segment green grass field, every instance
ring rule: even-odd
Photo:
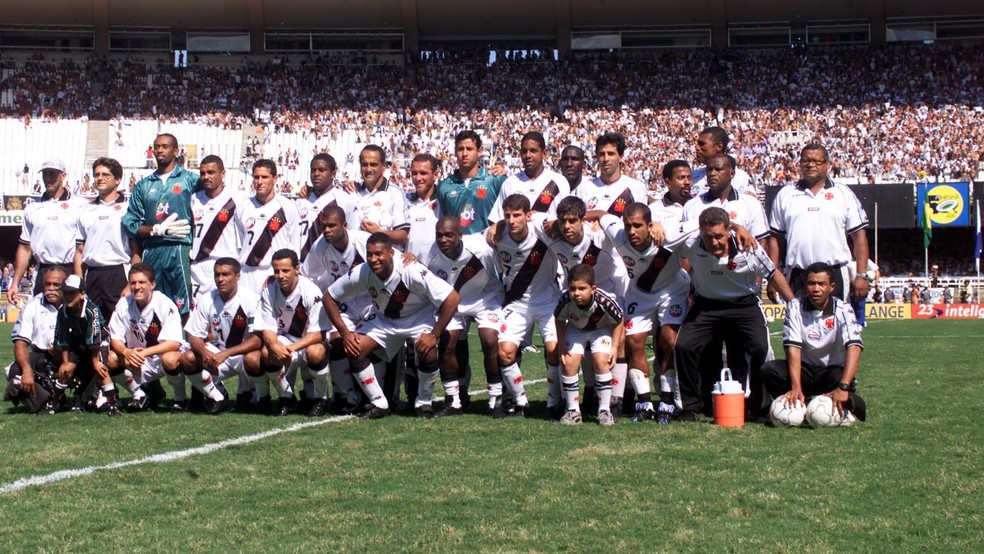
[[[646,551],[673,552],[984,551],[984,430],[978,421],[984,404],[983,329],[979,321],[877,321],[866,329],[859,390],[869,405],[869,421],[846,430],[777,429],[755,424],[734,431],[709,424],[636,425],[624,420],[610,429],[590,423],[574,429],[541,420],[494,420],[480,414],[431,421],[395,416],[381,421],[314,420],[323,423],[177,459],[102,469],[0,495],[0,552],[109,552],[482,551]],[[311,422],[303,417],[274,418],[229,414],[216,417],[143,413],[112,419],[97,414],[63,414],[44,418],[9,412],[9,403],[0,410],[0,488],[26,478],[141,459]],[[542,360],[527,355],[527,379],[543,378]],[[529,387],[533,401],[546,399],[545,383]],[[4,343],[0,358],[10,360],[9,343]],[[0,335],[9,336],[10,325],[1,325]]]

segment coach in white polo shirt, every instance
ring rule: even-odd
[[[38,265],[35,272],[35,282],[32,295],[41,293],[44,271],[50,266],[59,265],[72,268],[76,249],[76,227],[79,209],[83,202],[74,198],[64,185],[66,174],[65,162],[58,158],[51,158],[43,163],[41,170],[45,191],[40,200],[30,203],[24,210],[22,229],[15,258],[15,267],[12,282],[8,292],[8,300],[12,305],[18,302],[18,285],[25,274],[33,255]]]
[[[75,258],[75,273],[85,275],[84,283],[88,298],[100,309],[105,321],[109,322],[118,301],[128,289],[127,264],[136,263],[140,260],[134,257],[135,241],[126,235],[121,224],[122,215],[126,213],[128,204],[125,196],[117,190],[123,174],[123,168],[117,160],[101,156],[93,164],[94,186],[99,196],[87,203],[78,214],[77,227],[77,250]]]
[[[782,187],[774,200],[770,216],[770,230],[775,239],[768,244],[770,258],[778,265],[782,241],[786,242],[786,275],[795,295],[805,294],[805,268],[816,262],[823,262],[834,266],[834,296],[847,300],[849,292],[854,299],[866,298],[869,284],[866,278],[869,253],[866,231],[868,218],[855,194],[847,186],[834,184],[827,176],[830,166],[830,159],[826,148],[819,144],[810,143],[801,150],[799,163],[802,179],[793,186]],[[856,263],[856,277],[849,281],[848,263]],[[853,258],[846,239],[847,234],[851,236],[854,247]]]
[[[770,395],[776,398],[782,397],[788,405],[798,401],[805,405],[809,396],[830,395],[836,410],[841,412],[848,411],[863,422],[866,418],[866,404],[855,392],[857,374],[862,348],[861,328],[857,323],[853,309],[849,303],[834,297],[832,280],[835,270],[828,264],[817,262],[807,267],[805,280],[808,293],[787,304],[787,313],[783,328],[783,343],[788,360],[771,360],[762,367],[763,382]]]
[[[769,338],[764,316],[759,304],[760,287],[759,278],[766,279],[788,301],[794,297],[781,273],[777,271],[761,245],[746,253],[740,250],[731,231],[728,213],[722,208],[710,207],[699,216],[699,234],[692,232],[665,246],[688,258],[692,267],[693,304],[678,334],[675,352],[683,410],[681,420],[695,420],[698,412],[704,409],[709,390],[705,385],[717,380],[717,376],[701,375],[700,368],[714,365],[701,363],[703,356],[720,356],[720,350],[707,347],[717,339],[723,339],[730,353],[746,355],[732,355],[731,370],[735,379],[743,383],[751,376],[749,407],[758,407],[761,399],[756,397],[758,372],[765,361]]]

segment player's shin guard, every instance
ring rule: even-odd
[[[366,358],[357,362],[352,362],[350,367],[355,380],[374,406],[384,409],[389,409],[389,403],[385,396],[372,366]]]
[[[439,369],[436,361],[425,362],[418,360],[418,381],[417,396],[414,403],[414,407],[428,406],[432,404],[433,390],[439,374]]]
[[[633,368],[629,370],[629,377],[637,396],[637,400],[638,404],[642,405],[644,409],[653,409],[651,398],[651,391],[648,377],[639,369]]]
[[[675,405],[678,410],[682,410],[682,403],[677,376],[677,371],[673,368],[668,368],[667,371],[660,376],[660,399],[663,403]]]
[[[598,400],[598,411],[610,411],[610,406],[612,395],[612,375],[610,372],[605,374],[595,374],[595,389]]]
[[[188,374],[188,379],[194,387],[212,400],[218,402],[223,400],[222,394],[213,382],[211,374],[206,370],[199,371]]]
[[[611,371],[612,383],[612,397],[619,399],[623,398],[628,374],[628,367],[625,358],[618,358]]]
[[[338,360],[330,359],[328,365],[330,372],[333,389],[335,395],[344,396],[347,402],[351,404],[357,403],[358,395],[355,390],[355,384],[349,369],[349,362],[347,358],[343,358]]]
[[[326,357],[320,364],[311,364],[309,371],[312,376],[313,389],[312,391],[314,399],[327,400],[328,396],[329,381],[331,373],[329,365],[329,361]]]
[[[187,400],[187,396],[185,384],[185,374],[180,372],[178,373],[166,373],[167,380],[173,391],[175,402],[182,402]]]
[[[454,408],[461,408],[460,388],[458,379],[453,379],[455,380],[442,381],[444,391],[446,399],[450,399],[450,406]],[[500,386],[500,392],[501,390],[501,384]]]
[[[562,383],[560,377],[559,365],[553,364],[547,364],[547,371],[548,394],[547,407],[550,408],[559,406],[565,393],[562,392]]]
[[[565,375],[560,377],[562,386],[563,394],[566,404],[566,409],[569,411],[575,411],[580,412],[579,401],[579,378],[577,374],[570,376]]]
[[[259,398],[270,397],[270,387],[266,372],[262,373],[259,375],[254,375],[250,374],[249,378],[255,388],[256,391]]]
[[[274,389],[278,392],[278,396],[281,398],[293,396],[293,391],[291,386],[286,377],[286,375],[282,368],[271,366],[263,367],[265,375]]]
[[[129,391],[133,396],[135,398],[139,398],[145,395],[145,392],[140,387],[134,378],[132,371],[129,369],[124,369],[123,371],[113,374],[112,375],[112,380],[117,384]]]
[[[501,369],[503,383],[515,400],[517,406],[524,406],[528,405],[528,400],[525,393],[525,389],[522,375],[518,363],[513,363]]]

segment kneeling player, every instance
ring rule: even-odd
[[[291,389],[299,371],[302,378],[309,416],[322,416],[327,409],[329,371],[325,337],[329,328],[321,300],[321,290],[307,277],[301,276],[298,255],[291,249],[281,249],[274,253],[272,259],[273,280],[263,289],[261,300],[262,326],[258,327],[263,341],[260,373],[252,373],[260,398],[260,412],[268,410],[270,401],[267,379],[278,389],[279,397],[278,415],[288,415],[296,410],[296,399]]]
[[[782,398],[788,406],[798,402],[805,405],[807,397],[825,395],[831,397],[834,409],[844,416],[847,411],[863,422],[866,418],[866,404],[855,392],[857,374],[862,348],[861,327],[857,324],[852,306],[832,294],[834,290],[834,267],[824,263],[813,263],[805,270],[807,294],[787,303],[787,313],[783,329],[783,343],[788,360],[773,360],[765,363],[761,369],[765,387],[774,398]]]
[[[594,270],[590,265],[580,264],[570,268],[568,275],[568,290],[561,297],[554,314],[555,318],[563,372],[561,380],[567,411],[560,419],[561,423],[574,425],[582,423],[578,397],[579,387],[578,371],[587,344],[591,347],[595,377],[595,390],[598,396],[598,422],[602,425],[612,425],[615,421],[610,409],[612,390],[612,380],[611,369],[614,365],[618,350],[617,339],[622,336],[623,314],[615,297],[595,287]]]
[[[257,374],[260,370],[260,338],[254,334],[254,324],[260,317],[260,298],[252,291],[239,287],[241,265],[235,258],[223,257],[215,261],[213,269],[214,287],[197,297],[195,307],[185,328],[190,349],[181,355],[181,369],[195,387],[211,400],[206,409],[209,414],[219,414],[225,406],[226,398],[214,382],[222,382],[234,376],[242,380],[247,380],[246,369]],[[250,404],[250,394],[241,392],[237,397],[237,411],[247,411]]]
[[[390,415],[389,404],[377,380],[368,358],[375,350],[381,350],[385,357],[392,359],[408,339],[414,339],[418,356],[420,379],[415,407],[421,417],[433,417],[432,391],[438,372],[438,339],[445,331],[459,305],[459,296],[453,287],[416,262],[405,265],[400,257],[394,257],[391,239],[384,233],[378,232],[371,235],[367,243],[367,261],[333,283],[326,292],[323,301],[331,322],[340,334],[355,377],[372,404],[362,418],[375,419]],[[347,329],[339,311],[338,302],[367,293],[373,301],[373,311],[360,334]],[[436,322],[433,308],[438,308]]]
[[[146,409],[149,398],[141,386],[160,379],[166,371],[173,372],[178,369],[180,358],[179,350],[182,344],[181,317],[175,304],[166,295],[155,292],[156,278],[154,269],[148,264],[138,263],[129,270],[129,283],[130,295],[119,300],[109,323],[110,341],[109,369],[115,380],[128,388],[133,396],[128,406],[130,410],[137,411]]]

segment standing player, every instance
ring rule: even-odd
[[[309,252],[313,245],[322,235],[322,228],[318,218],[328,206],[339,206],[345,211],[346,219],[353,222],[361,220],[356,204],[356,198],[341,187],[334,185],[337,168],[336,160],[328,153],[319,153],[312,158],[310,165],[310,187],[306,196],[296,199],[299,218],[300,243],[299,259],[303,265],[306,260]]]
[[[564,424],[575,425],[582,422],[578,396],[579,389],[578,370],[588,345],[594,362],[595,388],[598,394],[598,423],[604,426],[614,425],[615,420],[610,410],[612,382],[611,369],[614,365],[619,347],[618,343],[623,323],[623,315],[616,298],[595,286],[593,267],[586,264],[577,264],[568,271],[568,290],[562,294],[554,313],[563,371],[561,379],[566,406],[566,411],[559,421]]]
[[[496,277],[495,254],[481,235],[464,236],[456,216],[442,216],[437,222],[435,230],[436,243],[428,254],[426,264],[433,273],[453,286],[460,297],[458,310],[448,328],[447,334],[441,337],[441,371],[445,394],[445,404],[438,416],[456,415],[463,412],[460,394],[460,384],[464,378],[456,346],[462,335],[466,335],[471,321],[476,321],[481,343],[489,396],[489,404],[493,417],[500,418],[506,415],[501,405],[502,379],[497,360],[499,319],[498,311],[503,298],[503,287]]]
[[[504,199],[503,206],[505,232],[495,244],[505,286],[505,294],[501,316],[498,357],[503,380],[516,402],[516,413],[526,415],[529,409],[517,356],[520,344],[534,323],[539,327],[547,361],[547,376],[549,388],[547,409],[551,411],[560,406],[559,359],[557,351],[557,340],[553,314],[559,294],[557,283],[557,257],[548,247],[550,240],[542,229],[530,221],[530,202],[524,195],[514,194]]]
[[[148,407],[148,396],[141,387],[161,378],[165,372],[174,373],[179,368],[180,356],[179,349],[182,345],[181,317],[174,303],[167,296],[155,292],[156,280],[153,268],[148,264],[138,263],[129,270],[129,283],[130,295],[119,300],[111,318],[109,326],[110,342],[109,369],[115,380],[126,387],[133,396],[127,408],[137,412]],[[183,382],[182,391],[175,390],[175,398],[183,395]]]
[[[410,224],[407,252],[422,260],[427,256],[435,242],[434,229],[438,219],[441,215],[436,196],[436,184],[441,165],[440,161],[431,154],[417,154],[411,163],[409,175],[416,191],[408,196],[408,217]]]
[[[746,194],[740,194],[732,185],[736,170],[735,158],[725,154],[718,154],[707,159],[706,171],[707,189],[705,193],[693,197],[684,207],[682,221],[697,221],[699,214],[711,207],[722,207],[729,215],[729,220],[742,226],[758,240],[763,241],[769,237],[769,231],[762,204],[755,198]]]
[[[202,159],[199,167],[202,189],[194,194],[191,199],[194,229],[192,247],[190,251],[193,299],[215,288],[213,266],[220,257],[237,257],[246,232],[237,214],[245,210],[248,200],[245,196],[224,185],[225,173],[223,160],[213,154]]]
[[[640,181],[623,174],[621,166],[626,147],[625,139],[621,134],[612,132],[599,136],[596,141],[595,154],[600,174],[587,183],[583,183],[576,188],[575,194],[584,201],[589,211],[600,210],[621,218],[627,205],[633,202],[646,202],[648,197],[646,186]]]
[[[376,145],[366,145],[360,154],[359,158],[362,181],[356,188],[357,204],[361,214],[361,229],[369,233],[385,232],[395,244],[402,246],[406,244],[410,226],[407,216],[407,202],[405,194],[398,186],[391,185],[385,177],[386,162],[384,150]]]
[[[332,325],[339,331],[354,374],[371,403],[371,408],[361,417],[374,420],[390,415],[389,403],[376,379],[368,357],[378,349],[385,356],[392,359],[408,338],[414,340],[418,355],[420,380],[415,407],[417,414],[423,417],[433,417],[431,395],[438,372],[438,340],[446,329],[458,307],[459,295],[452,287],[416,262],[405,265],[400,257],[394,257],[391,241],[385,233],[374,233],[367,242],[367,262],[338,280],[327,289],[323,301]],[[367,293],[373,301],[374,312],[360,333],[350,331],[341,316],[337,303]],[[438,310],[436,319],[433,307]]]
[[[665,226],[674,225],[682,221],[684,206],[691,198],[691,186],[692,172],[689,164],[683,160],[672,160],[662,167],[662,177],[667,189],[661,199],[651,201],[649,205],[652,212],[653,221],[662,223],[666,222]]]
[[[584,182],[585,156],[583,149],[573,145],[568,145],[562,150],[560,160],[557,166],[561,173],[568,182],[571,194],[574,194],[580,184]]]
[[[178,144],[176,137],[170,134],[161,134],[156,137],[153,144],[154,156],[157,162],[157,170],[139,181],[132,189],[127,211],[121,221],[128,236],[137,240],[142,248],[141,260],[151,266],[160,280],[160,292],[172,299],[184,318],[189,311],[191,303],[190,249],[191,245],[191,197],[199,185],[199,174],[184,169],[176,163]]]
[[[290,249],[281,249],[274,253],[272,259],[274,279],[263,289],[261,300],[262,326],[258,326],[263,341],[260,374],[252,373],[260,399],[259,411],[266,411],[270,402],[268,379],[275,387],[279,395],[278,415],[288,415],[297,409],[292,389],[297,373],[301,374],[306,402],[301,407],[312,416],[322,416],[327,408],[329,370],[325,336],[330,329],[322,304],[322,292],[309,278],[301,276],[298,255]]]
[[[296,251],[298,239],[297,224],[298,219],[296,205],[277,193],[277,168],[275,163],[268,159],[261,159],[254,163],[252,172],[253,184],[256,193],[237,216],[245,234],[238,257],[242,266],[240,285],[255,292],[261,291],[271,273],[273,252],[284,248]]]
[[[694,197],[704,194],[708,189],[710,184],[707,178],[707,172],[706,165],[712,157],[720,155],[727,155],[730,141],[729,135],[723,128],[714,126],[703,129],[698,135],[696,141],[697,148],[695,158],[697,169],[693,171],[692,180],[692,193]],[[757,199],[755,187],[751,184],[751,179],[748,173],[740,169],[735,168],[735,173],[733,181],[733,187],[740,194],[746,194]]]
[[[40,200],[31,203],[24,209],[23,224],[15,257],[14,272],[8,292],[8,300],[11,305],[17,305],[19,299],[18,287],[29,266],[32,255],[37,263],[33,291],[30,296],[42,292],[44,272],[51,266],[60,265],[67,268],[72,267],[76,249],[75,241],[78,212],[84,201],[74,198],[65,186],[65,165],[59,158],[52,158],[43,163],[41,171],[45,191]]]
[[[110,319],[117,303],[127,292],[128,281],[125,265],[139,263],[139,256],[134,255],[136,245],[134,240],[126,236],[121,225],[121,220],[127,209],[127,200],[117,189],[123,174],[123,168],[117,160],[103,157],[96,160],[92,167],[95,187],[98,197],[89,202],[78,214],[77,231],[77,250],[75,258],[75,274],[84,275],[84,283],[90,300],[98,306],[106,322]]]
[[[556,214],[556,204],[570,193],[568,181],[561,175],[544,167],[544,157],[546,149],[543,133],[535,131],[524,134],[521,140],[520,154],[524,170],[506,179],[501,187],[498,198],[489,217],[490,222],[500,221],[503,217],[502,200],[513,194],[522,194],[528,198],[533,212],[547,213],[552,219]]]
[[[440,182],[436,190],[441,214],[457,216],[464,235],[484,232],[490,225],[489,217],[502,185],[506,178],[503,169],[497,166],[488,171],[481,166],[482,152],[482,140],[474,130],[466,130],[458,133],[454,138],[456,160],[458,167],[454,173]]]
[[[254,332],[261,316],[260,297],[253,292],[239,287],[241,265],[234,257],[222,257],[213,263],[214,285],[211,291],[200,296],[185,328],[190,349],[181,354],[181,369],[196,389],[211,400],[206,410],[210,414],[219,414],[225,406],[225,395],[214,385],[232,377],[248,382],[247,369],[256,375],[260,369],[260,354],[261,340]],[[249,409],[251,397],[241,386],[236,405],[237,411],[244,412]],[[169,373],[167,378],[172,379],[173,374]]]

